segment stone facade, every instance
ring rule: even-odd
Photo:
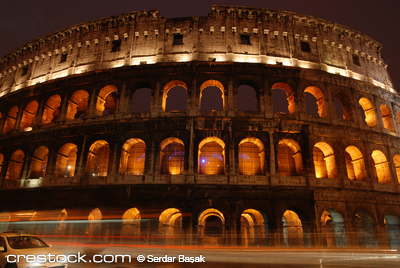
[[[399,247],[400,108],[399,96],[394,90],[380,52],[381,45],[367,36],[341,25],[309,16],[284,11],[227,6],[214,6],[208,17],[164,19],[157,10],[129,13],[75,25],[32,41],[0,59],[0,111],[1,209],[3,217],[15,218],[18,211],[36,211],[36,218],[42,211],[57,211],[55,220],[74,219],[74,210],[80,210],[89,220],[84,226],[85,234],[106,233],[166,237],[165,243],[224,245],[306,246]],[[221,91],[221,110],[202,110],[204,91],[211,87]],[[178,111],[168,109],[172,90],[178,87],[186,92],[186,109]],[[242,96],[239,89],[243,85],[251,87],[257,103],[252,111],[241,110]],[[274,92],[280,90],[287,95],[287,113],[274,113]],[[148,112],[135,112],[136,106],[145,101],[135,94],[146,87],[149,93]],[[318,116],[308,115],[305,94],[315,96]],[[72,225],[66,228],[58,226],[53,228],[57,234],[77,233]],[[101,218],[125,219],[117,227],[101,222]],[[336,116],[343,109],[343,119]],[[35,233],[45,232],[37,227]]]

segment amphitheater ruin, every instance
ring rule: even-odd
[[[339,24],[307,15],[269,9],[214,5],[208,16],[165,19],[158,10],[132,12],[77,24],[33,40],[0,59],[0,230],[13,229],[18,221],[34,234],[45,234],[101,236],[144,243],[227,246],[400,248],[400,97],[394,89],[380,52],[381,44],[362,33]]]

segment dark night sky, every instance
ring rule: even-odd
[[[210,12],[212,4],[259,7],[290,11],[314,16],[344,25],[359,31],[375,39],[383,45],[382,54],[391,76],[396,90],[400,91],[400,51],[398,47],[400,43],[400,0],[338,0],[334,1],[312,0],[233,0],[229,1],[217,0],[188,1],[182,0],[168,0],[164,1],[156,0],[139,1],[133,0],[70,0],[66,1],[46,0],[0,0],[0,57],[31,40],[74,24],[90,20],[119,14],[132,11],[145,10],[152,8],[158,9],[165,18],[187,17],[194,15],[205,16]]]

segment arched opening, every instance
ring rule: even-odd
[[[392,132],[396,132],[391,111],[388,106],[387,106],[383,104],[380,107],[382,119],[384,126],[384,128],[388,131]]]
[[[360,248],[374,248],[378,246],[378,245],[375,233],[375,222],[372,216],[365,210],[361,210],[357,211],[354,217],[355,226],[357,239],[358,244]]]
[[[400,155],[395,155],[393,158],[393,163],[394,161],[397,177],[399,184],[400,182]]]
[[[276,83],[272,86],[273,108],[274,112],[291,113],[295,113],[295,108],[294,93],[292,89],[288,84],[284,83]],[[281,89],[285,92],[286,96],[283,95]]]
[[[348,177],[350,180],[354,180],[363,181],[366,177],[366,173],[364,160],[363,156],[361,152],[357,147],[353,146],[348,146],[345,150],[345,158]]]
[[[187,85],[183,82],[178,80],[174,80],[167,83],[164,88],[163,95],[162,108],[164,112],[177,111],[186,111],[187,109]]]
[[[16,120],[18,113],[18,108],[19,107],[15,106],[11,108],[7,114],[4,125],[3,132],[4,133],[10,132],[10,131],[14,130]]]
[[[89,93],[84,90],[76,90],[69,99],[67,112],[66,119],[71,119],[82,118],[86,116],[87,109],[89,97]]]
[[[88,155],[86,172],[90,174],[92,176],[107,176],[108,169],[109,153],[110,150],[107,142],[103,140],[100,140],[95,142],[90,146]]]
[[[135,138],[133,138],[126,141],[122,147],[121,151],[120,170],[120,175],[143,175],[145,166],[145,156],[146,146],[143,140]]]
[[[336,110],[336,114],[338,119],[343,119],[348,121],[353,122],[353,113],[351,107],[351,103],[349,99],[343,92],[340,92],[334,95],[334,102]]]
[[[40,146],[34,153],[31,159],[31,163],[28,178],[37,178],[44,177],[46,173],[47,164],[49,152],[48,148],[44,146]]]
[[[393,213],[392,212],[388,212],[384,217],[384,222],[388,239],[389,244],[392,249],[400,249],[400,221],[398,217]]]
[[[268,227],[267,220],[263,216],[258,210],[250,209],[246,209],[241,215],[241,238],[242,246],[259,246],[268,245]]]
[[[283,231],[283,239],[284,245],[285,247],[294,246],[304,246],[303,228],[302,223],[299,217],[294,211],[290,210],[286,210],[282,217]]]
[[[378,150],[374,150],[371,155],[373,159],[374,162],[374,166],[375,176],[380,184],[381,183],[389,184],[391,183],[391,179],[388,162],[385,155],[380,151]]]
[[[240,111],[244,111],[257,112],[258,110],[258,102],[257,93],[255,89],[251,86],[247,85],[242,85],[237,88],[237,110]]]
[[[24,152],[21,150],[16,150],[12,155],[9,161],[8,167],[5,179],[8,180],[17,180],[20,178],[23,164],[25,155],[24,156]]]
[[[140,88],[135,91],[133,95],[132,106],[132,113],[146,113],[150,112],[151,102],[151,94],[152,90],[149,88]]]
[[[38,102],[36,101],[31,101],[30,104],[29,102],[23,111],[23,112],[21,120],[20,127],[22,129],[32,126],[34,124],[37,112],[38,106]]]
[[[323,238],[324,245],[329,248],[334,247],[347,247],[347,242],[345,230],[345,226],[344,221],[342,215],[333,209],[328,209],[324,211],[321,217],[321,226]]]
[[[239,143],[239,173],[242,175],[262,175],[264,170],[264,165],[265,157],[264,146],[262,142],[258,139],[254,138],[246,138]]]
[[[225,160],[225,146],[224,142],[220,139],[215,137],[210,137],[203,140],[199,145],[199,156],[198,158],[199,174],[212,175],[224,175],[225,171],[224,172]]]
[[[179,240],[180,236],[182,233],[182,215],[180,211],[178,209],[174,208],[170,208],[165,210],[161,213],[161,214],[159,218],[159,235],[167,237],[166,238],[166,243],[169,245],[179,244]]]
[[[225,108],[224,86],[218,81],[214,80],[208,80],[201,85],[200,90],[200,110],[203,111],[223,111]]]
[[[327,143],[323,142],[319,142],[314,145],[313,152],[313,158],[315,170],[315,174],[317,178],[336,178],[337,176],[337,172],[335,158],[333,150]]]
[[[375,114],[375,110],[373,105],[369,99],[365,98],[360,98],[359,103],[363,110],[365,117],[365,121],[368,126],[375,127],[377,126],[377,123]]]
[[[204,210],[199,216],[198,221],[198,233],[201,239],[202,245],[207,246],[221,246],[224,244],[225,220],[223,214],[218,210],[212,208]]]
[[[184,143],[180,139],[174,138],[166,138],[160,145],[161,174],[168,174],[175,175],[182,174],[184,170],[184,164],[185,152]]]
[[[140,234],[140,224],[141,216],[139,210],[136,208],[130,208],[123,214],[122,219],[123,221],[121,231],[121,236],[139,236]]]
[[[59,95],[55,94],[48,99],[44,107],[43,115],[42,120],[42,124],[46,124],[48,123],[55,122],[59,117],[60,110],[59,109],[61,105],[61,98]]]
[[[326,111],[326,105],[324,95],[321,90],[317,87],[313,86],[310,86],[305,89],[305,98],[307,113],[309,115],[322,117],[326,117],[327,116]]]
[[[303,168],[302,165],[302,159],[300,145],[299,147],[298,143],[290,139],[284,139],[279,141],[278,148],[278,170],[280,176],[297,176],[301,174]]]
[[[97,98],[95,116],[104,116],[110,114],[114,114],[116,113],[116,109],[117,95],[118,90],[115,86],[111,85],[109,85],[104,87],[100,90],[98,97],[97,95]]]
[[[74,176],[77,157],[77,153],[78,149],[76,145],[72,143],[67,143],[62,146],[59,151],[57,155],[57,159],[55,171],[55,174],[59,176],[70,177]]]
[[[86,234],[90,236],[96,236],[101,234],[101,226],[102,214],[100,210],[101,209],[96,208],[91,211],[91,212],[88,216],[89,225],[88,225],[86,230]]]

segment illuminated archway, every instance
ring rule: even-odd
[[[225,110],[225,103],[224,88],[221,82],[220,82],[216,80],[208,80],[203,83],[200,88],[200,98],[199,96],[200,103],[199,101],[200,110],[204,111],[211,110],[220,110],[217,108],[219,105],[218,103],[214,103],[215,99],[214,100],[210,100],[210,98],[207,98],[203,100],[203,90],[209,87],[212,87],[210,88],[211,90],[213,86],[214,87],[218,88],[221,92],[222,110]],[[211,109],[207,108],[204,107],[209,106],[208,104],[209,104],[213,107]]]
[[[300,175],[303,169],[302,164],[302,159],[300,145],[299,147],[298,143],[291,139],[283,139],[279,141],[278,148],[278,167],[279,175],[284,176],[296,176]]]
[[[284,244],[286,247],[293,246],[303,246],[304,244],[304,234],[302,223],[299,217],[294,211],[290,210],[286,210],[283,215],[282,217],[283,233],[283,240]]]
[[[122,147],[121,151],[120,166],[120,175],[143,175],[145,166],[145,156],[146,146],[143,140],[135,138],[133,138],[126,141]]]
[[[388,162],[386,157],[382,152],[378,150],[374,150],[371,155],[373,159],[374,163],[374,167],[375,175],[379,183],[384,183],[389,184],[391,183],[391,179]]]
[[[242,246],[255,246],[264,245],[268,244],[268,228],[267,221],[264,217],[258,210],[252,209],[246,209],[241,215],[241,236]]]
[[[365,118],[365,122],[366,122],[368,126],[375,127],[377,126],[377,124],[374,106],[373,105],[369,99],[365,98],[360,98],[359,103],[363,109],[364,110]]]
[[[225,219],[223,215],[220,211],[216,209],[211,208],[205,210],[201,212],[198,218],[198,233],[201,239],[203,245],[215,246],[219,246],[223,245],[224,236],[225,228]]]
[[[380,107],[382,119],[384,126],[384,128],[388,131],[392,132],[396,132],[391,111],[389,107],[383,104]]]
[[[140,224],[141,216],[139,210],[136,208],[130,208],[123,214],[122,219],[123,221],[121,231],[121,236],[136,236],[140,235]]]
[[[262,175],[264,170],[264,165],[265,157],[264,146],[262,142],[258,139],[254,138],[246,138],[239,143],[239,173],[242,175]]]
[[[92,210],[88,216],[88,218],[89,224],[86,229],[86,234],[90,236],[100,235],[101,231],[101,226],[102,214],[100,210],[101,209],[96,208]]]
[[[113,85],[107,85],[101,89],[97,98],[95,116],[99,116],[111,114],[115,114],[116,110],[116,106],[117,98],[115,92],[118,92],[118,88]]]
[[[16,120],[18,113],[18,108],[19,107],[15,106],[11,108],[7,114],[6,117],[3,129],[3,133],[6,133],[11,131],[14,130]]]
[[[181,174],[184,170],[184,164],[185,152],[184,143],[179,139],[171,137],[173,138],[168,138],[163,141],[160,145],[160,150],[161,172],[163,174],[169,174],[174,175]]]
[[[107,142],[103,140],[100,140],[95,142],[90,146],[87,161],[87,165],[86,172],[87,172],[92,176],[107,176],[108,169],[109,153],[109,146]]]
[[[82,118],[86,116],[87,109],[89,97],[89,93],[84,90],[78,90],[73,93],[68,102],[68,105],[66,119],[69,119]]]
[[[59,151],[57,155],[56,165],[55,172],[56,175],[61,176],[69,177],[74,176],[77,157],[77,153],[78,149],[76,145],[72,143],[67,143],[62,146]]]
[[[394,161],[397,176],[399,184],[400,182],[400,155],[395,155],[393,158],[393,163]]]
[[[225,172],[225,143],[221,139],[214,137],[210,137],[203,140],[199,145],[198,162],[199,170],[199,174],[212,175],[223,175]]]
[[[325,117],[327,116],[326,111],[326,105],[324,95],[321,90],[317,87],[313,86],[308,86],[304,91],[305,93],[309,93],[313,95],[315,97],[317,106],[318,106],[318,113],[320,117]],[[307,102],[306,105],[307,107]]]
[[[44,177],[46,173],[47,164],[49,152],[48,148],[44,146],[40,146],[34,153],[31,159],[31,163],[28,178],[35,178]]]
[[[345,155],[346,165],[348,177],[351,180],[355,180],[363,181],[366,177],[366,172],[365,167],[364,158],[361,152],[357,147],[353,146],[348,146],[345,150]]]
[[[21,120],[20,127],[22,129],[32,126],[34,123],[37,112],[38,106],[38,102],[36,101],[30,101],[32,102],[28,103],[23,111],[23,112]]]
[[[178,106],[182,108],[176,109],[177,105],[178,104],[173,104],[177,101],[182,99],[187,100],[187,91],[188,87],[187,86],[183,81],[178,80],[174,80],[169,82],[164,86],[162,104],[162,109],[165,113],[166,111],[187,110],[182,107],[185,106],[186,108],[187,101],[185,102],[183,106]],[[177,100],[173,99],[175,100],[168,99],[169,95],[168,94],[170,90],[177,90],[178,96],[174,96]],[[183,90],[179,90],[181,88],[185,89],[185,97],[183,94]]]
[[[42,124],[46,124],[49,123],[54,122],[58,119],[60,111],[59,109],[61,105],[61,97],[57,94],[55,94],[48,99],[44,107],[43,115],[42,120]]]
[[[294,93],[292,89],[288,84],[280,82],[277,83],[276,83],[272,86],[271,90],[273,90],[273,98],[274,96],[274,90],[276,89],[280,89],[284,91],[285,91],[287,98],[288,105],[288,109],[289,113],[295,113],[295,108]],[[274,106],[281,105],[281,103],[275,103],[275,99],[273,104]],[[274,112],[276,110],[274,107]],[[279,100],[278,102],[280,102]]]
[[[12,155],[9,161],[8,167],[5,179],[8,180],[17,180],[20,178],[25,155],[23,151],[21,150],[16,150]]]
[[[4,158],[3,154],[0,153],[0,173],[2,170],[3,166]]]
[[[159,234],[163,236],[167,237],[167,244],[173,244],[182,232],[182,215],[180,211],[178,209],[174,208],[171,208],[164,210],[161,214],[159,218]]]
[[[319,142],[314,145],[313,152],[313,158],[315,170],[315,174],[317,178],[336,178],[337,176],[337,172],[335,158],[333,150],[327,143],[323,142]]]
[[[347,247],[347,242],[345,230],[345,226],[343,218],[341,214],[334,209],[327,209],[322,213],[321,218],[321,224],[323,239],[325,246],[329,248],[332,247]]]

